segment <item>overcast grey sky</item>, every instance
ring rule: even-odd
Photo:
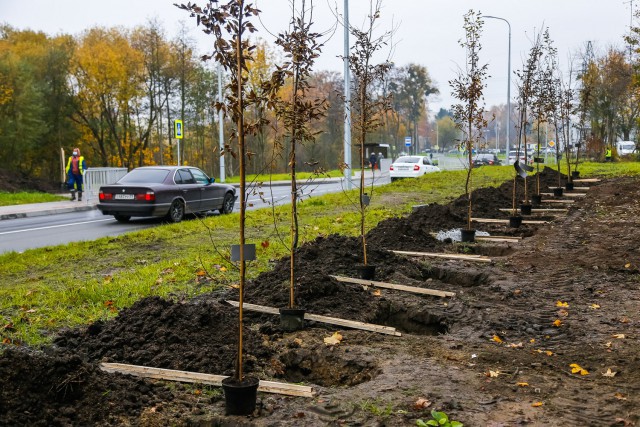
[[[452,103],[448,81],[455,77],[459,66],[464,65],[464,53],[457,43],[463,35],[462,24],[463,16],[470,8],[509,20],[512,31],[512,70],[519,69],[530,46],[531,35],[544,25],[549,27],[551,36],[559,52],[561,62],[567,63],[567,57],[583,50],[587,41],[592,41],[596,55],[612,46],[624,47],[623,36],[628,33],[631,16],[631,4],[624,0],[383,0],[380,31],[388,30],[395,23],[393,61],[400,66],[412,62],[426,66],[442,94],[430,97],[430,110],[436,113],[440,107],[449,108]],[[143,24],[156,17],[163,25],[169,38],[175,37],[181,20],[187,25],[200,50],[204,52],[210,39],[195,27],[195,20],[189,18],[187,13],[173,6],[174,0],[0,0],[0,21],[19,29],[31,29],[51,34],[66,33],[75,35],[95,25],[132,27]],[[483,32],[481,60],[489,64],[490,79],[485,93],[487,106],[506,103],[508,28],[505,22],[487,18]],[[289,0],[253,0],[262,11],[262,21],[269,31],[275,33],[285,28],[289,15]],[[341,56],[343,49],[343,33],[340,27],[326,44],[316,69],[342,70]],[[344,0],[315,0],[317,30],[327,30],[335,26],[334,8],[342,13]],[[361,25],[369,10],[369,0],[349,0],[351,24]],[[269,40],[271,36],[259,23],[259,36]],[[194,0],[196,4],[205,5],[202,0]],[[634,7],[640,6],[640,0],[635,0]],[[512,96],[516,90],[512,79]]]

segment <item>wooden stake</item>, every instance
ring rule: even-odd
[[[372,324],[356,321],[305,313],[304,319],[306,320],[352,328],[396,336],[402,336],[402,334],[392,327]],[[264,313],[268,314],[279,315],[279,310],[276,308],[252,304],[244,303],[243,305],[246,310]],[[237,301],[225,300],[229,304],[237,307],[239,303]]]
[[[127,374],[140,377],[183,382],[205,384],[217,386],[221,386],[222,380],[229,377],[225,376],[184,371],[115,363],[100,363],[100,369],[106,372]],[[314,393],[312,387],[269,381],[260,380],[258,391],[292,396],[313,397]]]
[[[400,251],[392,250],[393,253],[403,255],[422,257],[432,257],[450,259],[454,259],[470,261],[483,262],[493,262],[490,258],[479,255],[468,255],[456,254],[434,253],[419,252],[405,251]]]
[[[591,183],[601,182],[601,179],[595,178],[581,178],[577,179],[575,179],[571,180],[574,182]]]
[[[340,282],[362,285],[397,290],[441,297],[454,297],[456,293],[450,292],[430,289],[410,286],[387,283],[383,282],[359,279],[339,276],[331,276],[331,277]]]

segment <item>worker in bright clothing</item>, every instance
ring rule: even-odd
[[[67,184],[69,189],[71,192],[71,199],[72,201],[76,200],[76,190],[78,194],[78,201],[82,201],[83,183],[83,175],[86,169],[87,169],[85,160],[83,156],[81,156],[79,148],[74,148],[72,154],[69,158],[68,163],[66,167],[66,171],[68,178]]]

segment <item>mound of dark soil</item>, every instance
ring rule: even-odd
[[[141,299],[129,308],[122,310],[116,318],[108,322],[99,321],[86,327],[65,331],[54,341],[58,348],[80,356],[85,360],[124,363],[232,376],[237,345],[237,309],[214,301],[195,300],[188,302],[172,302],[156,297]],[[245,329],[244,344],[251,353],[246,359],[247,369],[254,370],[258,368],[255,364],[264,364],[272,355],[263,347],[261,335],[250,329]]]
[[[330,278],[330,275],[358,277],[353,265],[362,263],[362,252],[361,241],[356,238],[336,235],[316,239],[316,240],[299,248],[296,253],[297,276],[295,293],[296,297],[296,305],[310,312],[361,321],[371,321],[380,309],[381,300],[372,299],[370,293],[361,287],[339,282]],[[287,307],[289,302],[290,258],[286,257],[278,261],[272,270],[261,274],[247,286],[245,299],[249,301],[274,307]],[[384,281],[393,274],[422,281],[425,273],[417,264],[406,258],[398,256],[371,242],[368,246],[368,263],[376,266],[376,280]],[[228,298],[237,299],[236,291],[229,293]]]
[[[57,352],[52,355],[10,348],[5,350],[0,359],[0,375],[2,386],[0,390],[0,426],[66,426],[89,425],[98,426],[121,425],[125,419],[134,419],[140,416],[144,407],[160,407],[162,402],[175,399],[176,394],[160,384],[137,378],[106,373],[99,370],[95,364],[89,363],[71,352]]]

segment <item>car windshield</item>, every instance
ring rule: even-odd
[[[165,169],[134,169],[117,182],[121,184],[136,183],[142,183],[146,184],[153,183],[162,183],[165,179],[169,173],[169,171]]]
[[[399,163],[417,163],[420,161],[420,157],[408,156],[404,157],[400,157],[394,162]]]

